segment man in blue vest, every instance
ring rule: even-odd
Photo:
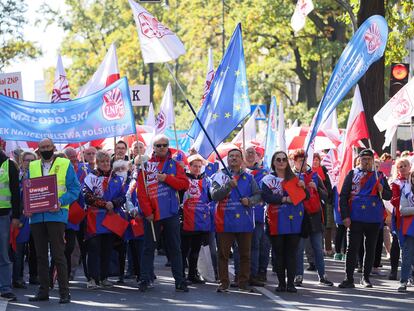
[[[364,247],[365,251],[363,272],[363,276],[361,280],[361,285],[366,288],[373,287],[369,279],[374,260],[376,243],[381,226],[384,220],[384,206],[382,200],[390,200],[392,196],[392,192],[384,175],[380,172],[374,172],[374,155],[372,150],[368,149],[364,149],[359,153],[360,165],[349,172],[344,181],[340,195],[340,210],[344,226],[348,229],[348,246],[346,256],[346,279],[338,286],[341,288],[355,288],[353,276],[357,260],[357,256],[361,245],[361,240],[365,241]]]
[[[49,299],[49,268],[48,247],[50,242],[51,248],[51,254],[57,268],[60,298],[59,303],[70,303],[69,285],[66,258],[64,253],[65,249],[65,241],[64,237],[65,229],[68,219],[69,205],[78,198],[80,191],[80,185],[73,167],[68,159],[54,156],[55,147],[53,142],[50,138],[45,138],[39,142],[38,148],[41,159],[30,162],[29,173],[30,178],[52,175],[56,175],[58,192],[58,204],[60,208],[55,211],[35,213],[28,215],[30,218],[30,225],[35,245],[37,259],[39,280],[40,284],[38,292],[34,297],[29,298],[29,301],[43,301]]]
[[[10,221],[10,214],[12,226],[18,227],[19,223],[20,211],[19,175],[19,171],[16,163],[7,157],[3,150],[0,150],[0,289],[1,297],[10,301],[16,301],[16,296],[11,290],[11,286],[12,264],[9,258]]]

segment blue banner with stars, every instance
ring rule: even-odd
[[[241,24],[238,24],[233,34],[224,56],[216,72],[209,92],[204,101],[202,106],[197,115],[205,128],[214,145],[217,146],[250,114],[250,105],[246,74],[246,70],[242,37]],[[213,147],[209,142],[196,119],[194,121],[187,135],[194,140],[194,147],[205,159],[213,152]]]

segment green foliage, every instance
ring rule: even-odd
[[[237,23],[242,22],[243,37],[250,98],[251,102],[270,103],[271,95],[276,95],[284,102],[290,103],[285,113],[287,119],[298,119],[305,124],[309,124],[330,77],[333,67],[353,33],[350,16],[356,16],[359,5],[359,0],[314,0],[315,10],[308,16],[305,28],[295,35],[289,23],[295,7],[296,0],[225,0],[224,16],[225,42],[226,46]],[[143,63],[135,23],[127,0],[65,0],[68,9],[64,16],[45,5],[39,10],[48,18],[47,23],[57,23],[67,32],[61,48],[61,53],[73,61],[67,71],[72,92],[76,94],[78,90],[93,74],[102,60],[110,44],[116,42],[121,75],[126,75],[131,84],[149,83],[148,66]],[[207,64],[207,52],[209,47],[213,47],[215,67],[219,64],[222,54],[222,0],[168,0],[169,6],[161,4],[141,4],[151,13],[179,36],[186,48],[186,54],[180,57],[176,63],[177,75],[189,100],[197,109],[200,105]],[[413,14],[414,6],[411,0],[387,0],[387,18],[391,29],[387,52],[387,62],[402,58],[407,52],[403,45],[414,32]],[[164,64],[154,64],[154,105],[157,112],[167,83],[173,81]],[[184,103],[184,98],[172,83],[176,104],[177,129],[186,129],[191,123],[194,117]],[[351,101],[346,101],[337,108],[340,126],[345,127]],[[138,122],[142,122],[144,110],[138,109]],[[292,92],[292,85],[299,86],[299,96]]]
[[[24,1],[4,0],[0,0],[0,47],[1,45],[0,54],[0,70],[11,63],[11,61],[28,57],[33,58],[37,57],[40,53],[39,49],[35,47],[34,43],[23,39],[22,29],[26,21],[24,17],[24,13],[26,10],[26,5]]]

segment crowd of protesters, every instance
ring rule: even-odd
[[[139,291],[144,292],[155,286],[154,256],[156,251],[165,253],[174,278],[176,291],[188,293],[190,284],[203,284],[208,278],[201,275],[198,265],[200,250],[207,248],[214,280],[218,283],[217,292],[227,292],[231,286],[249,292],[252,286],[266,285],[269,262],[278,278],[276,292],[296,292],[303,282],[305,256],[308,263],[307,270],[317,271],[319,286],[333,286],[325,271],[325,257],[344,262],[345,277],[338,288],[353,288],[355,270],[362,275],[360,283],[363,287],[374,287],[369,276],[383,273],[380,268],[384,246],[391,263],[389,280],[397,280],[401,252],[401,267],[399,292],[405,292],[412,283],[412,266],[414,259],[414,175],[409,154],[403,153],[394,161],[386,154],[376,161],[374,151],[365,148],[359,153],[353,169],[348,172],[339,192],[323,162],[323,154],[314,154],[312,167],[308,165],[304,150],[294,150],[289,155],[283,151],[274,152],[269,170],[263,166],[263,149],[255,145],[231,149],[227,154],[227,169],[219,169],[219,163],[209,163],[192,149],[188,155],[170,148],[168,137],[158,134],[153,140],[152,155],[148,158],[143,142],[135,142],[130,150],[124,141],[117,142],[112,154],[94,147],[76,149],[68,147],[58,154],[52,139],[43,139],[35,152],[16,150],[10,158],[0,150],[0,285],[1,297],[15,302],[17,289],[26,287],[26,282],[39,285],[38,291],[28,299],[33,302],[49,300],[49,290],[58,284],[61,303],[70,303],[69,283],[78,264],[82,265],[87,289],[94,290],[113,287],[109,277],[118,276],[118,283],[123,283],[125,276],[136,278]],[[24,209],[23,184],[26,179],[56,174],[59,209],[32,214]],[[228,267],[232,256],[235,270],[234,280],[230,280]],[[28,279],[24,271],[26,260],[28,264]]]

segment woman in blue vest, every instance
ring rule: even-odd
[[[408,280],[411,275],[412,265],[414,262],[414,192],[414,172],[411,172],[409,182],[405,183],[401,191],[401,197],[399,210],[401,217],[400,222],[399,239],[402,252],[401,272],[400,285],[397,292],[406,292]]]
[[[282,151],[276,151],[272,157],[271,162],[272,173],[264,177],[261,182],[262,196],[263,200],[268,203],[267,214],[267,233],[269,234],[276,258],[276,271],[279,282],[276,292],[297,292],[294,284],[294,280],[296,269],[296,255],[299,242],[304,210],[302,202],[295,206],[292,202],[291,199],[283,186],[283,182],[293,179],[295,176],[288,162],[288,158],[286,153]],[[304,181],[299,181],[298,185],[305,189]],[[287,274],[287,284],[286,281],[286,272]]]
[[[198,274],[197,267],[198,257],[202,244],[208,242],[209,234],[211,227],[211,207],[212,203],[210,198],[209,189],[211,185],[210,181],[201,171],[202,167],[206,162],[200,155],[196,154],[188,157],[189,167],[189,172],[187,176],[190,182],[189,190],[180,192],[182,199],[182,211],[183,217],[181,239],[181,247],[183,263],[188,262],[188,280],[192,283],[205,283]],[[185,264],[182,269],[185,270]]]
[[[111,159],[109,154],[99,150],[96,155],[97,169],[89,173],[85,179],[84,183],[83,192],[87,209],[87,224],[86,237],[88,241],[88,272],[91,279],[88,283],[87,287],[92,289],[96,288],[100,285],[104,287],[111,287],[112,285],[107,279],[109,272],[109,265],[110,257],[113,246],[113,233],[101,223],[109,213],[117,212],[125,202],[125,193],[122,186],[122,178],[111,174]]]
[[[303,201],[305,212],[302,229],[302,238],[299,242],[297,257],[295,285],[298,286],[302,285],[304,271],[303,266],[304,238],[309,237],[312,248],[314,252],[315,260],[315,264],[319,277],[319,285],[333,286],[332,282],[328,280],[325,274],[325,270],[324,255],[322,243],[322,239],[324,227],[323,220],[322,200],[327,201],[327,192],[323,183],[317,172],[314,172],[306,163],[307,158],[303,149],[298,149],[293,152],[292,156],[294,164],[294,173],[298,175],[300,179],[304,180],[306,188],[309,193],[309,198]]]

